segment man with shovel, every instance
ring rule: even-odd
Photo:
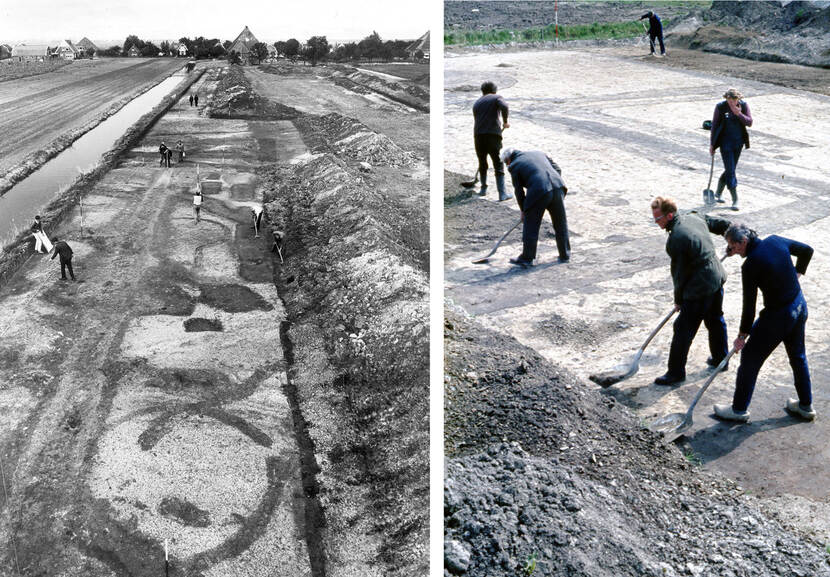
[[[475,149],[479,164],[479,173],[481,181],[480,196],[485,196],[487,191],[488,155],[491,159],[494,167],[496,183],[499,194],[499,201],[508,200],[513,197],[505,192],[505,176],[503,164],[499,157],[502,143],[502,130],[509,127],[508,118],[509,108],[503,97],[496,94],[497,88],[493,82],[487,81],[481,85],[482,96],[474,103],[473,112],[475,120],[474,127],[474,137]]]
[[[501,153],[501,159],[507,166],[510,172],[516,198],[522,215],[523,229],[522,235],[523,247],[521,255],[510,259],[510,263],[527,268],[532,266],[536,255],[539,231],[545,211],[549,211],[554,229],[559,256],[559,262],[564,263],[570,260],[570,248],[564,200],[568,190],[561,177],[558,165],[546,153],[539,151],[521,151],[506,147]]]
[[[706,363],[715,368],[727,354],[727,330],[722,310],[726,274],[717,255],[709,233],[723,234],[729,224],[727,220],[711,218],[704,219],[695,214],[679,214],[674,199],[658,196],[652,201],[651,206],[654,222],[668,233],[666,250],[671,259],[671,274],[673,279],[675,308],[679,313],[673,325],[674,330],[666,373],[653,381],[658,385],[673,385],[685,380],[685,368],[689,349],[702,321],[708,330],[711,356]]]
[[[762,239],[744,224],[735,224],[728,229],[725,235],[731,254],[738,254],[745,260],[742,266],[743,306],[739,335],[734,342],[735,351],[742,351],[732,405],[714,404],[715,415],[726,420],[745,422],[749,419],[749,406],[760,368],[771,353],[783,342],[792,368],[797,399],[790,398],[784,407],[787,412],[801,419],[811,421],[817,416],[812,406],[811,380],[805,350],[805,327],[808,314],[807,307],[798,279],[805,273],[814,250],[806,244],[774,235]],[[764,308],[755,321],[756,302],[758,290],[762,292]],[[796,265],[792,264],[791,256],[796,256]]]

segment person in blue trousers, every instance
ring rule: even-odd
[[[739,210],[738,202],[736,169],[743,147],[749,149],[750,145],[747,128],[752,126],[753,121],[748,104],[742,100],[742,95],[736,88],[729,88],[723,96],[725,100],[717,104],[714,111],[711,128],[709,155],[714,156],[716,150],[720,148],[724,169],[719,179],[716,192],[717,202],[724,202],[721,197],[725,187],[729,189],[732,199],[732,210]]]
[[[788,399],[784,409],[792,415],[803,420],[814,420],[816,413],[812,406],[811,380],[805,350],[805,327],[808,316],[807,305],[801,290],[799,279],[805,273],[814,250],[804,243],[774,235],[762,239],[744,224],[734,224],[727,230],[725,235],[731,254],[737,254],[746,259],[742,266],[743,307],[739,334],[734,342],[735,350],[742,352],[732,405],[716,404],[714,410],[716,416],[731,421],[746,422],[750,415],[748,408],[753,394],[758,374],[765,360],[783,341],[792,369],[798,399]],[[757,293],[761,290],[764,306],[756,321],[755,316]],[[791,255],[796,257],[796,265],[792,263]]]

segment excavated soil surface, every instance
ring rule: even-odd
[[[476,326],[459,338],[451,331],[448,337],[466,365],[446,375],[451,388],[466,380],[475,385],[462,408],[447,415],[448,448],[459,451],[446,462],[448,485],[463,486],[467,501],[459,510],[465,518],[501,506],[515,543],[541,543],[540,526],[592,530],[591,513],[567,523],[539,508],[549,503],[528,481],[531,510],[514,524],[507,508],[496,495],[531,474],[539,487],[556,484],[571,469],[551,465],[550,451],[536,460],[497,443],[514,440],[534,459],[549,440],[551,427],[534,410],[562,411],[563,399],[539,401],[516,390],[515,370],[489,364],[490,357],[498,359],[503,342],[479,355],[467,349],[467,339],[480,339],[479,326],[512,338],[574,378],[562,384],[551,379],[551,390],[567,385],[599,407],[610,401],[635,413],[631,434],[658,417],[685,409],[709,373],[705,335],[701,332],[691,348],[685,384],[664,389],[651,384],[664,371],[671,331],[665,328],[646,350],[635,376],[603,392],[586,377],[627,360],[671,306],[671,283],[664,234],[650,221],[649,202],[657,193],[675,195],[683,210],[703,210],[700,197],[708,178],[708,133],[699,128],[727,86],[738,86],[751,104],[756,124],[750,129],[752,147],[744,152],[738,170],[741,211],[712,210],[723,217],[744,220],[763,235],[780,234],[809,242],[817,252],[802,283],[812,316],[807,329],[807,349],[813,378],[815,406],[827,413],[828,348],[825,328],[827,267],[820,255],[827,250],[826,224],[830,176],[820,159],[830,151],[820,137],[830,119],[827,96],[804,90],[821,84],[817,69],[751,61],[743,68],[735,58],[686,50],[681,57],[690,67],[676,66],[673,57],[651,59],[635,45],[565,46],[555,50],[518,49],[450,51],[445,60],[445,290],[451,312],[458,308],[474,316]],[[785,525],[787,536],[820,553],[830,541],[830,497],[825,486],[827,419],[804,425],[781,410],[794,391],[787,357],[781,349],[770,357],[760,375],[748,426],[732,426],[712,418],[711,403],[731,400],[737,363],[713,382],[697,409],[692,430],[676,444],[663,449],[669,461],[683,452],[692,466],[690,481],[700,473],[729,476],[741,487],[745,503],[765,516]],[[548,151],[560,165],[569,190],[566,202],[573,254],[569,264],[558,264],[550,224],[541,227],[539,264],[531,270],[515,270],[506,260],[520,252],[520,232],[510,235],[486,265],[473,265],[518,219],[515,204],[494,202],[495,190],[483,199],[459,187],[475,171],[470,108],[484,79],[494,79],[511,107],[511,128],[505,132],[505,146]],[[692,536],[726,531],[712,543],[746,542],[749,526],[728,526],[728,518],[705,517],[722,505],[723,490],[709,491],[704,481],[697,508],[688,502],[684,540],[667,545],[672,522],[644,542],[645,554],[605,548],[601,522],[590,539],[547,538],[568,545],[569,551],[529,546],[508,551],[509,563],[522,564],[533,554],[555,560],[537,568],[551,574],[570,563],[572,574],[635,574],[663,574],[648,559],[667,562],[666,573],[702,575],[823,574],[824,561],[781,569],[773,559],[721,564],[730,554],[685,556],[699,545]],[[658,491],[673,471],[666,460],[644,472],[650,489],[625,490],[625,499],[642,498],[619,518],[632,520],[632,532],[651,529],[637,522],[639,509],[684,506],[679,494]],[[740,261],[726,260],[725,317],[733,337],[741,309]],[[473,528],[455,525],[446,511],[447,534],[478,560],[485,545]],[[507,406],[524,427],[513,438],[491,417]],[[501,550],[494,544],[487,558],[469,566],[471,574],[497,573]],[[610,454],[642,457],[656,441],[645,438]],[[608,499],[617,489],[608,481],[590,489],[573,480],[583,493]],[[521,476],[497,470],[516,455],[527,465]],[[455,440],[490,438],[488,447],[467,450]],[[576,427],[576,440],[556,439],[560,446],[584,450],[584,438]],[[810,116],[782,117],[781,109],[810,109]],[[629,475],[597,455],[605,468],[621,478]],[[784,86],[777,83],[782,65],[789,76]],[[503,367],[520,366],[519,360],[509,360]],[[453,544],[457,560],[466,555]],[[774,546],[773,531],[764,547]],[[448,387],[447,406],[455,402]],[[743,545],[730,555],[746,553]]]

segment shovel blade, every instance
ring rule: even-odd
[[[653,431],[662,434],[664,437],[673,439],[679,437],[692,426],[692,419],[685,413],[673,413],[659,418],[653,422],[649,428]]]
[[[472,188],[475,186],[476,182],[477,181],[466,181],[460,183],[463,188]]]
[[[635,364],[621,365],[601,373],[590,375],[589,379],[604,388],[608,387],[623,380],[628,378],[637,372],[639,367],[638,363],[633,363]]]
[[[483,257],[485,258],[480,258],[472,261],[473,264],[483,264],[488,262],[489,261],[489,257]]]

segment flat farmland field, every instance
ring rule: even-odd
[[[101,59],[75,62],[52,72],[15,80],[0,81],[0,179],[34,153],[67,146],[66,136],[73,133],[78,136],[95,125],[136,96],[184,65],[183,59]]]

